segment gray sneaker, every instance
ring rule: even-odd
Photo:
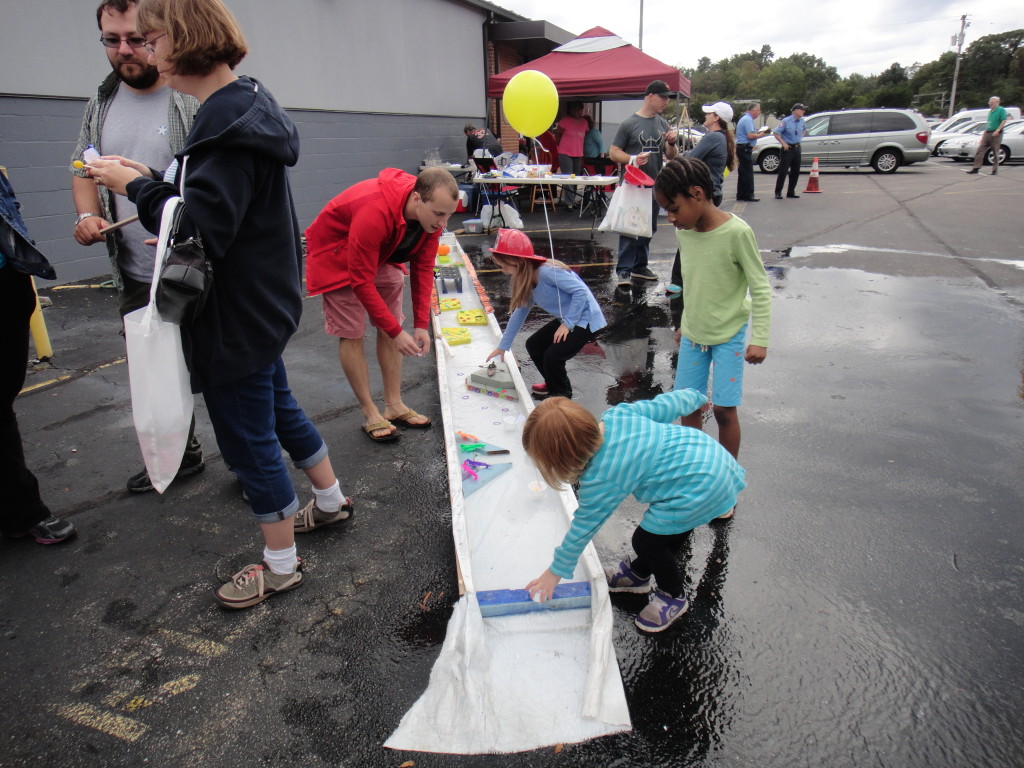
[[[634,268],[629,275],[633,278],[635,278],[654,281],[659,279],[657,275],[646,266]]]
[[[225,607],[235,609],[246,608],[257,604],[274,594],[299,587],[303,580],[300,560],[296,569],[292,574],[279,575],[272,572],[266,563],[248,565],[233,576],[231,580],[215,591],[215,598]]]
[[[608,584],[609,592],[618,593],[629,593],[644,594],[652,591],[651,576],[644,578],[640,577],[632,570],[630,560],[626,559],[620,562],[615,569],[606,568],[605,573]]]
[[[305,533],[322,526],[330,525],[350,519],[353,513],[353,506],[350,498],[346,497],[343,505],[335,513],[328,513],[318,509],[315,504],[316,500],[315,495],[294,517],[294,533]]]
[[[660,632],[666,629],[688,610],[688,599],[683,595],[677,598],[673,597],[659,589],[655,588],[648,604],[640,613],[635,620],[635,625],[641,630],[653,633]]]

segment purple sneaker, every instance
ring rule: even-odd
[[[640,612],[635,621],[635,625],[641,630],[652,633],[660,632],[666,629],[688,610],[688,601],[685,595],[675,598],[656,588],[647,606]]]
[[[652,590],[651,577],[641,578],[631,569],[631,563],[628,559],[620,562],[615,569],[604,569],[608,582],[609,592],[645,594]]]

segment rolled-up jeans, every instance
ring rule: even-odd
[[[273,364],[233,382],[204,390],[204,396],[219,448],[225,461],[235,473],[248,497],[257,523],[274,523],[292,516],[298,511],[299,502],[281,451],[287,452],[296,468],[307,469],[316,465],[328,455],[328,449],[319,433],[292,396],[283,360],[279,357]]]

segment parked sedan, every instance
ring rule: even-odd
[[[966,134],[979,134],[985,130],[986,121],[973,121],[969,120],[959,123],[949,130],[941,131],[932,131],[929,139],[927,143],[932,155],[935,156],[939,154],[940,147],[947,141],[960,138]]]
[[[1007,123],[1004,127],[1000,151],[1000,165],[1013,158],[1024,159],[1024,119]],[[943,144],[939,151],[939,157],[949,157],[956,161],[969,161],[974,159],[980,139],[980,134],[972,134],[950,139]],[[993,154],[989,149],[984,160],[985,164],[992,164]]]

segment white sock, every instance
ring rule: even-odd
[[[336,513],[345,502],[345,496],[341,491],[339,481],[336,479],[333,485],[329,488],[321,490],[313,486],[312,489],[316,499],[316,507],[323,512]]]
[[[295,572],[298,564],[297,549],[294,543],[290,548],[279,550],[272,550],[265,546],[263,555],[264,560],[274,574],[281,575],[287,575]]]

